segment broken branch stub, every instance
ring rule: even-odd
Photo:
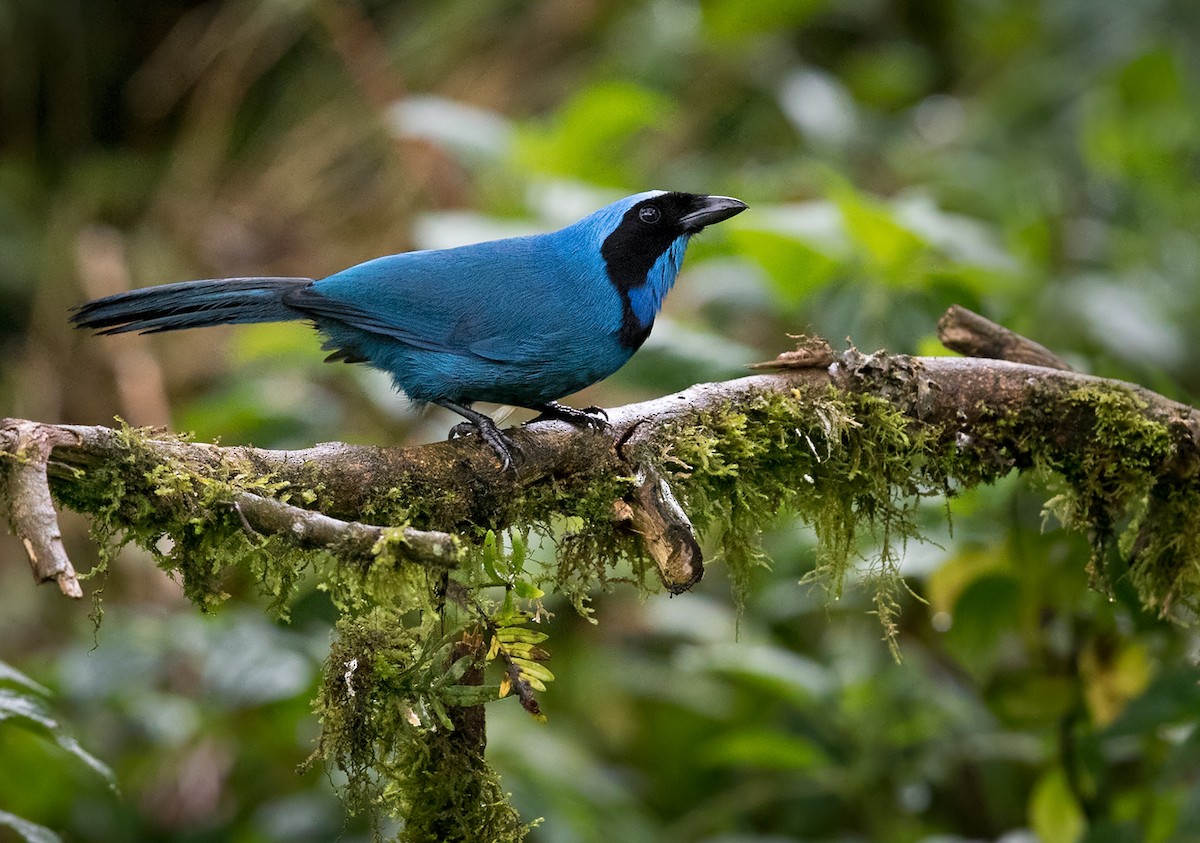
[[[56,445],[78,444],[68,431],[54,426],[13,419],[4,419],[0,424],[0,456],[7,465],[0,467],[0,495],[7,504],[9,524],[26,549],[34,577],[38,583],[56,581],[63,595],[77,599],[82,598],[83,593],[75,571],[66,553],[56,511],[49,491],[47,465],[50,453]]]
[[[652,468],[642,465],[634,475],[638,484],[626,506],[619,508],[619,514],[625,516],[631,523],[634,531],[640,535],[651,557],[655,561],[664,587],[673,594],[683,593],[700,581],[704,572],[702,553],[694,534],[693,527],[665,479]]]
[[[959,305],[951,305],[937,323],[939,341],[947,348],[969,357],[996,359],[1066,371],[1073,371],[1073,367],[1042,345]]]

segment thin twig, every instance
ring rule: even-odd
[[[233,503],[245,526],[259,534],[283,536],[295,546],[306,549],[338,548],[340,552],[350,557],[369,558],[381,541],[387,539],[392,528],[336,519],[319,512],[300,508],[278,500],[243,492],[238,494]],[[454,536],[440,531],[424,531],[405,526],[395,533],[403,545],[405,558],[418,563],[434,566],[451,566],[458,557],[458,543]]]

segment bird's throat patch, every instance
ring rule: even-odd
[[[609,279],[622,298],[623,310],[619,340],[626,348],[637,349],[646,340],[664,298],[674,282],[681,265],[689,236],[670,224],[648,229],[637,221],[638,206],[633,206],[617,227],[604,241],[601,252]]]

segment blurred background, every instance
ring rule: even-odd
[[[325,440],[409,444],[443,438],[454,417],[412,411],[376,372],[324,363],[312,330],[297,324],[96,340],[67,328],[69,306],[130,287],[203,277],[262,274],[320,276],[380,254],[552,229],[628,192],[665,188],[738,195],[752,210],[700,237],[648,345],[617,375],[573,400],[609,406],[744,372],[744,365],[790,347],[789,331],[907,353],[938,353],[933,324],[947,305],[960,302],[1046,344],[1086,371],[1133,380],[1187,402],[1200,392],[1200,3],[1189,0],[525,0],[386,3],[374,0],[0,0],[0,413],[46,421],[162,425],[224,442],[288,448]],[[1192,841],[1200,839],[1200,650],[1195,629],[1147,616],[1121,581],[1111,599],[1087,590],[1086,543],[1042,519],[1046,488],[1014,477],[952,501],[953,534],[940,501],[927,512],[929,543],[908,546],[904,569],[921,600],[907,599],[894,663],[863,587],[836,599],[797,582],[814,565],[812,533],[785,518],[766,540],[774,566],[757,572],[739,622],[719,561],[696,592],[670,601],[619,591],[597,597],[597,627],[558,606],[550,643],[557,680],[541,699],[550,724],[535,724],[514,703],[489,706],[489,754],[526,819],[545,817],[534,841]],[[313,841],[369,839],[365,818],[346,818],[325,770],[297,774],[318,729],[309,709],[333,614],[310,583],[285,626],[264,612],[249,583],[229,583],[234,600],[202,617],[144,555],[126,549],[104,583],[104,625],[48,588],[33,589],[19,542],[0,535],[0,659],[41,685],[0,672],[0,694],[34,701],[37,715],[0,722],[0,811],[53,828],[71,840]],[[82,518],[64,516],[70,552],[81,569],[98,558]],[[112,767],[121,790],[114,794],[79,747]]]

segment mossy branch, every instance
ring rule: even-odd
[[[498,686],[485,684],[482,629],[495,633],[501,617],[541,620],[543,588],[563,594],[583,613],[588,593],[621,563],[639,584],[652,569],[673,594],[689,589],[704,574],[698,533],[717,546],[739,588],[761,556],[756,538],[781,510],[795,512],[812,525],[818,541],[817,571],[835,591],[858,558],[864,526],[879,549],[866,563],[875,585],[874,608],[893,644],[900,596],[899,547],[919,535],[914,514],[923,498],[994,481],[1013,470],[1032,470],[1056,492],[1046,507],[1092,542],[1089,570],[1097,588],[1110,588],[1109,559],[1119,551],[1145,606],[1164,614],[1200,601],[1200,412],[1140,387],[1072,372],[1046,350],[967,311],[953,311],[943,319],[944,341],[985,355],[1033,358],[1054,368],[1004,360],[835,352],[818,339],[754,368],[767,372],[610,410],[605,431],[577,430],[561,422],[534,422],[509,432],[524,458],[514,472],[502,471],[489,447],[471,438],[402,449],[325,444],[298,451],[221,447],[147,430],[0,420],[0,496],[39,581],[55,580],[71,597],[82,595],[59,534],[54,502],[90,515],[99,543],[136,541],[181,575],[186,594],[203,606],[222,599],[219,573],[241,560],[283,607],[302,571],[312,562],[341,615],[317,707],[323,728],[316,756],[346,771],[351,809],[383,810],[406,819],[402,839],[517,841],[526,833],[484,758],[483,703],[502,698],[508,684],[534,714],[534,681],[550,680],[543,631],[506,626],[509,671]],[[525,568],[526,539],[530,530],[557,534],[557,559]],[[480,596],[503,587],[503,603]]]
[[[450,534],[474,537],[489,529],[544,523],[559,515],[582,516],[588,523],[632,524],[669,589],[680,592],[699,579],[703,568],[685,500],[730,468],[730,452],[744,450],[735,469],[748,484],[756,454],[770,453],[771,465],[812,459],[813,439],[749,448],[719,438],[730,435],[720,420],[749,418],[734,438],[752,439],[768,434],[752,425],[779,414],[827,414],[830,399],[882,401],[900,415],[936,464],[946,490],[991,480],[1012,469],[1042,468],[1065,477],[1077,495],[1073,505],[1060,509],[1071,524],[1111,538],[1114,523],[1126,512],[1146,504],[1128,549],[1171,569],[1156,574],[1146,602],[1165,608],[1181,596],[1192,602],[1200,588],[1200,575],[1178,539],[1153,534],[1200,518],[1185,502],[1200,498],[1200,413],[1141,387],[1069,371],[989,359],[864,355],[853,348],[836,356],[820,343],[810,343],[768,365],[778,370],[720,383],[699,384],[674,395],[610,410],[607,431],[584,431],[553,421],[531,423],[510,432],[524,457],[516,472],[503,472],[487,448],[470,439],[398,449],[326,443],[296,452],[210,445],[146,431],[94,426],[50,425],[11,419],[0,422],[0,449],[10,457],[2,491],[16,532],[26,541],[37,578],[73,582],[42,478],[63,505],[106,519],[112,528],[173,535],[180,523],[204,518],[204,508],[238,512],[236,527],[358,557],[377,548],[385,527],[409,530],[395,550],[398,559],[443,566],[454,556]],[[706,464],[705,449],[722,455],[718,469]],[[842,435],[826,424],[829,440]]]

